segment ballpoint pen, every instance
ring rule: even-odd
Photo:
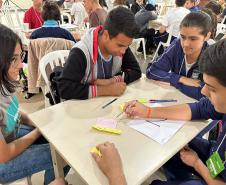
[[[170,102],[177,102],[177,100],[173,99],[149,99],[151,100],[147,100],[151,103],[157,103]]]

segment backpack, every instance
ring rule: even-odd
[[[57,84],[58,80],[60,77],[63,70],[63,66],[57,66],[55,67],[54,67],[53,71],[50,75],[50,88],[56,101],[56,104],[61,102],[61,99],[60,98]],[[52,105],[54,105],[54,102],[52,97],[49,91],[46,95],[46,96],[49,100],[49,103]]]

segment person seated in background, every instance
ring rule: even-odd
[[[56,1],[49,0],[44,3],[42,11],[42,17],[44,21],[44,23],[42,27],[32,32],[31,36],[29,37],[32,39],[43,38],[52,37],[57,38],[61,38],[69,40],[76,42],[74,38],[70,32],[65,29],[64,29],[59,26],[59,22],[61,19],[60,11],[59,7],[56,2]]]
[[[221,21],[220,16],[223,10],[223,9],[220,4],[216,1],[215,0],[211,0],[202,8],[207,8],[213,11],[213,12],[217,17],[217,22],[220,22]]]
[[[43,1],[44,0],[32,0],[33,2],[33,3],[32,7],[25,12],[23,21],[24,23],[28,23],[29,25],[29,29],[35,29],[41,27],[43,24],[43,20],[41,16],[41,12]]]
[[[58,82],[58,88],[61,99],[84,99],[93,98],[97,96],[120,96],[126,90],[126,85],[140,78],[141,76],[141,71],[137,61],[130,49],[129,46],[132,42],[133,38],[139,33],[139,28],[135,21],[133,13],[128,9],[121,7],[111,10],[105,22],[104,26],[99,26],[95,28],[92,28],[86,32],[86,34],[82,40],[76,43],[74,47],[71,51],[65,65],[61,76]]]
[[[82,25],[84,22],[85,16],[86,18],[86,13],[85,9],[83,5],[83,1],[81,0],[74,0],[74,2],[71,9],[71,16],[73,24],[78,25]]]
[[[198,12],[192,12],[185,16],[180,25],[180,34],[181,38],[174,40],[171,44],[164,52],[161,56],[156,59],[152,64],[147,67],[146,76],[150,79],[163,81],[168,82],[173,86],[180,90],[183,93],[189,96],[198,100],[203,96],[201,93],[201,88],[203,87],[202,76],[201,72],[199,70],[199,57],[202,52],[208,47],[207,41],[211,37],[212,23],[211,17],[207,14],[201,11]]]
[[[176,38],[179,36],[179,26],[181,22],[188,13],[190,13],[190,11],[184,7],[186,0],[175,0],[176,7],[172,9],[164,16],[162,24],[158,32],[154,35],[153,41],[157,47],[160,41],[165,42],[166,42],[168,38],[170,30],[173,33],[171,33],[172,35],[171,42]],[[163,53],[164,49],[165,48],[161,47],[158,52],[158,55],[160,55]]]
[[[145,9],[145,4],[146,4],[145,0],[137,0],[132,4],[131,9],[131,10],[134,14],[134,15],[139,11],[142,9]]]
[[[114,8],[119,7],[117,6],[121,6],[125,8],[129,8],[129,4],[128,4],[127,0],[115,0],[113,4]]]
[[[153,41],[153,36],[155,35],[155,31],[153,28],[149,29],[149,21],[157,19],[157,17],[156,8],[151,4],[147,4],[146,6],[145,4],[145,9],[140,9],[135,15],[135,19],[137,24],[139,25],[140,29],[140,33],[138,37],[141,38],[145,38],[146,40],[145,47],[146,53],[147,55],[152,54],[152,50],[156,48]],[[141,41],[139,48],[136,50],[139,52],[143,52],[143,46]]]
[[[226,15],[226,0],[223,0],[223,2],[221,6],[222,6],[223,10],[220,16],[220,18],[219,22],[221,22],[223,20]],[[226,20],[222,23],[225,24],[226,24]],[[219,0],[219,2],[220,2],[220,1]]]
[[[221,132],[216,141],[216,142],[206,140],[200,137],[196,137],[177,154],[166,163],[163,167],[167,180],[164,182],[158,180],[151,183],[151,185],[226,185],[226,166],[225,162],[226,156],[225,157],[226,141],[226,95],[226,67],[225,63],[226,53],[226,40],[224,39],[209,47],[202,53],[199,61],[201,74],[202,72],[205,85],[202,90],[203,95],[206,96],[198,102],[164,107],[155,107],[151,108],[149,107],[134,101],[128,103],[124,106],[124,110],[129,117],[138,117],[143,118],[181,120],[195,120],[204,119],[223,120],[223,127]],[[221,165],[223,166],[217,169],[211,165],[206,166],[206,162],[208,159],[217,165]],[[219,155],[218,159],[214,158]]]
[[[92,27],[96,27],[100,25],[103,25],[107,16],[107,14],[106,10],[101,7],[99,3],[99,0],[85,0],[83,1],[85,9],[89,17],[88,18],[89,26]],[[86,18],[85,21],[87,21]]]
[[[199,1],[200,0],[186,0],[185,7],[186,8],[190,10],[191,12],[195,11],[199,11],[201,9],[198,7]]]

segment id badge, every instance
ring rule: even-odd
[[[218,152],[217,151],[213,153],[206,162],[207,166],[208,169],[212,178],[214,178],[219,174],[225,169],[224,165]]]

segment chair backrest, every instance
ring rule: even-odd
[[[56,50],[58,51],[54,51],[47,54],[40,60],[39,65],[39,69],[44,80],[46,84],[47,88],[47,89],[50,93],[53,99],[55,105],[56,103],[56,101],[53,95],[53,93],[50,87],[50,82],[49,77],[46,70],[47,66],[49,65],[51,69],[51,72],[57,66],[63,66],[66,61],[67,56],[68,57],[70,50]]]
[[[179,28],[180,22],[178,21],[176,22],[175,22],[171,25],[169,30],[168,33],[169,33],[168,38],[166,42],[166,46],[167,44],[169,46],[171,42],[171,39],[173,35],[173,31],[176,30],[180,29]],[[177,38],[179,36],[178,34]]]
[[[224,24],[226,17],[226,15],[225,15],[221,22],[221,24]]]
[[[218,35],[220,33],[226,34],[226,24],[217,23],[219,24],[217,24],[217,28],[216,35]]]
[[[70,14],[65,12],[61,12],[61,21],[63,25],[64,23],[64,17],[67,17],[69,25],[70,24],[72,24],[71,15]]]

